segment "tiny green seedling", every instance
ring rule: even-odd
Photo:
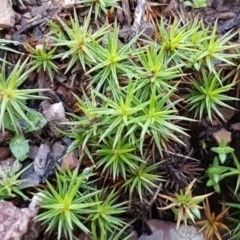
[[[19,178],[23,172],[27,170],[31,165],[32,164],[29,165],[25,168],[20,171],[17,170],[19,162],[15,161],[12,169],[8,169],[4,171],[0,167],[0,200],[9,198],[16,197],[16,195],[20,196],[25,200],[29,199],[28,198],[21,190],[23,187],[19,186],[23,183],[28,179],[19,179]]]
[[[88,215],[96,211],[91,208],[93,206],[100,203],[95,201],[89,202],[88,199],[93,196],[94,196],[100,192],[96,190],[92,192],[80,192],[79,189],[84,181],[89,178],[89,172],[85,171],[79,175],[78,168],[73,171],[68,170],[67,173],[63,172],[59,167],[59,171],[56,174],[56,185],[52,185],[51,183],[47,181],[47,185],[48,189],[38,189],[42,194],[42,200],[40,203],[40,208],[42,211],[37,217],[41,224],[46,226],[46,232],[50,233],[58,229],[58,234],[57,239],[60,240],[63,236],[68,239],[72,240],[76,238],[74,238],[74,230],[79,229],[85,233],[89,234],[90,232],[83,222],[86,220]]]
[[[28,44],[26,47],[28,50],[30,54],[32,60],[30,63],[30,67],[31,65],[32,69],[37,71],[38,72],[42,72],[47,73],[51,80],[52,82],[54,77],[54,72],[58,72],[58,68],[56,64],[53,62],[54,58],[56,58],[56,54],[55,53],[57,48],[56,47],[51,49],[52,50],[47,50],[45,44],[41,45],[37,45],[39,46],[38,49],[36,49],[32,47]]]
[[[207,0],[193,0],[191,1],[184,1],[184,5],[188,7],[197,8],[203,8],[207,6],[206,1]]]
[[[206,173],[209,179],[208,180],[206,185],[209,187],[212,186],[217,193],[221,192],[220,191],[220,187],[219,182],[224,179],[224,176],[222,174],[229,170],[224,166],[219,166],[219,161],[217,157],[215,157],[212,165],[207,169]]]
[[[219,109],[219,107],[224,107],[235,110],[234,108],[226,103],[228,101],[234,101],[239,99],[232,97],[227,94],[228,91],[233,88],[236,83],[233,82],[223,85],[224,82],[222,78],[221,83],[218,79],[221,75],[221,71],[218,72],[218,76],[212,73],[207,72],[206,70],[202,69],[201,73],[202,75],[200,79],[196,78],[197,79],[191,78],[191,88],[188,89],[190,96],[187,100],[189,105],[189,111],[194,111],[194,118],[202,118],[204,114],[207,114],[211,122],[215,119],[220,119],[226,121],[225,117]]]
[[[103,36],[105,35],[108,30],[108,25],[103,26],[93,33],[91,33],[90,22],[91,10],[88,15],[85,19],[83,25],[80,26],[76,10],[74,13],[74,18],[70,17],[71,25],[72,26],[68,26],[62,19],[58,18],[57,19],[61,25],[61,28],[53,23],[49,22],[49,24],[52,29],[51,33],[52,37],[55,42],[54,46],[56,47],[67,46],[68,50],[60,53],[54,56],[54,58],[62,58],[60,60],[69,59],[68,66],[65,71],[66,74],[72,67],[77,65],[82,67],[83,70],[86,71],[87,67],[95,63],[96,65],[96,60],[99,53],[98,49],[94,49],[91,46],[93,40],[100,41]]]
[[[127,224],[118,216],[126,211],[127,207],[127,202],[116,203],[118,191],[116,193],[114,188],[111,192],[107,192],[105,188],[100,192],[96,193],[93,197],[89,199],[89,203],[95,204],[90,207],[93,211],[89,213],[87,221],[90,221],[91,225],[91,232],[93,240],[104,240],[108,239],[109,234],[115,231],[119,231]]]
[[[0,76],[0,128],[3,132],[5,130],[6,118],[10,119],[10,123],[12,124],[14,131],[19,135],[22,131],[22,127],[19,121],[20,120],[24,121],[25,124],[33,125],[31,120],[29,120],[27,114],[31,110],[26,106],[26,101],[32,99],[47,99],[47,97],[42,96],[38,95],[38,94],[47,90],[48,89],[39,89],[41,88],[33,89],[21,89],[21,85],[27,80],[32,71],[31,69],[26,69],[28,60],[28,57],[24,62],[18,61],[14,67],[9,75],[7,75],[6,63],[4,61],[1,67]]]
[[[143,199],[144,193],[151,193],[153,196],[153,189],[156,189],[158,186],[157,182],[163,181],[163,179],[158,175],[153,173],[153,171],[163,162],[158,162],[150,166],[147,166],[147,161],[145,161],[135,168],[129,168],[127,175],[127,180],[123,185],[124,188],[129,191],[129,197],[130,201],[132,198],[133,192],[136,192],[139,196],[140,199],[143,203]]]
[[[226,140],[224,139],[222,139],[219,146],[217,147],[215,147],[211,148],[212,151],[218,154],[218,157],[221,163],[224,164],[225,160],[226,162],[227,154],[230,153],[234,152],[234,149],[228,146],[227,147]]]

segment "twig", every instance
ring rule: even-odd
[[[160,182],[158,187],[155,192],[151,201],[149,203],[145,198],[144,201],[149,207],[148,206],[148,211],[152,206],[155,201],[156,201],[157,197],[157,196],[159,193],[162,187],[162,182]],[[148,212],[149,211],[145,212],[142,216],[142,218],[145,217]]]
[[[188,155],[190,155],[192,153],[193,149],[191,149],[190,154],[188,154],[187,156],[185,155],[177,153],[172,152],[167,150],[162,149],[163,151],[169,154],[173,155],[187,159],[196,160],[194,161],[199,161],[199,159],[196,159],[189,156]]]
[[[156,200],[157,199],[157,195],[158,195],[160,191],[162,186],[162,182],[161,181],[153,196],[152,200],[149,202],[145,199],[144,200],[144,201],[149,207],[150,208]],[[147,214],[145,213],[143,216],[144,216]]]
[[[158,195],[162,187],[162,183],[161,181],[151,201],[149,202],[145,200],[146,203],[151,207],[156,200],[157,199],[157,195]]]

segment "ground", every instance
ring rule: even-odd
[[[215,233],[218,239],[229,239],[226,229],[233,229],[232,234],[238,237],[227,216],[236,212],[233,208],[225,211],[227,206],[226,202],[239,204],[238,188],[240,172],[238,164],[240,140],[239,86],[238,82],[239,72],[239,33],[229,38],[225,45],[234,47],[220,48],[219,54],[232,54],[230,60],[237,65],[230,65],[223,61],[223,57],[211,59],[216,73],[224,80],[224,85],[235,83],[222,92],[232,98],[227,102],[230,106],[217,106],[217,111],[224,117],[205,111],[200,117],[190,110],[188,99],[191,78],[201,79],[203,73],[193,65],[189,68],[185,67],[192,61],[187,59],[176,58],[173,65],[169,54],[164,60],[168,62],[166,70],[175,64],[181,68],[180,72],[175,71],[169,85],[161,92],[151,87],[150,92],[156,91],[156,101],[160,101],[170,94],[169,100],[173,106],[170,111],[177,109],[178,114],[169,120],[173,134],[167,135],[168,141],[164,142],[160,136],[156,141],[153,134],[158,125],[154,125],[153,129],[143,123],[138,125],[147,128],[142,145],[138,143],[131,148],[132,141],[141,142],[143,130],[135,131],[137,122],[131,130],[137,136],[137,140],[130,133],[125,135],[120,130],[122,125],[111,125],[115,105],[110,100],[129,99],[130,105],[124,110],[140,107],[149,88],[144,85],[138,93],[131,94],[127,86],[138,89],[122,72],[130,71],[127,64],[116,70],[116,79],[111,74],[112,85],[105,85],[107,78],[100,81],[97,78],[99,73],[103,74],[110,64],[94,66],[94,60],[104,59],[105,49],[125,49],[121,56],[112,54],[115,62],[118,56],[125,58],[127,54],[136,69],[145,65],[138,58],[138,49],[156,41],[156,45],[148,51],[149,55],[157,53],[163,39],[160,30],[165,29],[168,34],[173,27],[175,18],[177,30],[186,24],[196,19],[196,28],[202,24],[212,32],[218,18],[216,39],[238,31],[240,23],[240,3],[236,1],[207,1],[207,6],[200,8],[185,7],[183,1],[172,0],[168,1],[120,1],[112,8],[110,2],[105,12],[93,7],[92,15],[89,14],[91,1],[85,1],[83,7],[74,1],[60,1],[31,0],[21,3],[16,0],[11,4],[6,0],[6,16],[0,12],[1,40],[3,42],[0,57],[7,63],[7,67],[2,64],[1,68],[8,76],[21,57],[21,66],[27,67],[19,74],[23,76],[28,69],[30,74],[17,88],[22,89],[38,89],[39,96],[49,99],[27,100],[26,107],[42,114],[27,115],[28,110],[23,109],[27,116],[34,124],[33,128],[21,117],[16,117],[17,127],[11,125],[12,119],[0,115],[1,122],[0,143],[0,166],[3,172],[17,171],[29,166],[21,175],[21,179],[29,179],[22,183],[16,182],[18,187],[23,190],[24,195],[15,194],[8,196],[7,200],[12,202],[18,209],[27,208],[32,197],[31,192],[38,192],[37,188],[45,189],[47,180],[54,183],[56,166],[60,165],[65,172],[68,167],[73,171],[78,168],[81,173],[86,169],[91,168],[94,174],[93,178],[96,182],[95,190],[109,187],[106,195],[110,195],[111,189],[118,189],[117,203],[129,201],[128,206],[120,216],[131,225],[127,231],[132,232],[132,239],[161,239],[166,240],[174,228],[167,229],[162,221],[176,221],[174,213],[165,207],[169,205],[176,192],[183,191],[194,182],[192,193],[193,197],[208,194],[209,204],[204,200],[204,207],[217,214],[224,213],[216,221],[227,225]],[[116,152],[122,148],[129,152],[128,159],[123,164],[132,164],[138,157],[146,160],[143,169],[153,166],[147,173],[155,175],[154,183],[147,188],[122,191],[121,186],[129,182],[130,190],[134,183],[130,178],[131,170],[122,168],[118,162],[111,168],[105,163],[113,161],[105,152],[109,149]],[[74,59],[73,55],[63,55],[76,47],[69,39],[64,43],[63,31],[67,35],[70,28],[74,26],[78,29],[75,33],[77,37],[81,27],[73,24],[73,19],[79,21],[91,34],[94,49],[100,48],[96,55],[91,55],[92,47],[88,45],[85,56]],[[49,56],[53,62],[50,69],[38,69],[37,50],[48,52],[54,50]],[[3,108],[4,87],[0,85],[0,107]],[[79,239],[88,239],[87,235],[75,229]],[[210,213],[202,212],[202,218],[195,221],[209,219]],[[147,83],[155,73],[152,69],[145,78]],[[37,239],[47,239],[42,228]],[[57,228],[49,238],[57,240]],[[208,66],[201,62],[206,72],[211,72]],[[195,121],[181,121],[183,116]],[[194,239],[202,239],[203,235],[199,237],[194,231]],[[131,123],[135,121],[131,119],[126,131],[130,131]],[[151,94],[146,102],[155,101]],[[175,123],[183,129],[175,131]],[[205,232],[205,239],[212,239],[210,235]],[[24,66],[23,61],[28,57],[28,65]],[[143,164],[136,168],[139,175]],[[180,239],[181,233],[175,238],[171,236],[171,240]],[[112,27],[104,30],[104,23]],[[167,99],[163,106],[171,106]],[[99,132],[94,136],[94,125]],[[5,195],[0,192],[0,199],[5,199]],[[159,152],[157,140],[162,144]],[[1,187],[5,187],[2,174]],[[12,41],[5,45],[4,39]],[[176,89],[171,88],[178,81]],[[115,140],[115,136],[125,136]],[[13,166],[18,161],[17,170]],[[29,222],[34,217],[30,213]],[[123,234],[115,239],[123,239]],[[25,195],[30,199],[23,201]],[[201,222],[195,224],[201,228]],[[160,21],[166,28],[161,28]],[[156,230],[151,229],[156,223]],[[80,45],[76,52],[82,50]],[[87,135],[90,128],[93,132]],[[161,135],[166,134],[163,128]],[[207,61],[205,55],[202,62]],[[138,78],[134,74],[133,81]],[[188,224],[193,225],[189,218]],[[114,141],[118,142],[112,147]],[[99,236],[102,229],[98,231]]]

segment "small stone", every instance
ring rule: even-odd
[[[138,240],[139,239],[138,236],[137,232],[134,230],[133,230],[130,235],[129,238],[129,240]]]
[[[63,0],[61,3],[62,7],[66,9],[71,8],[73,8],[75,6],[76,2],[76,0]]]
[[[205,240],[205,238],[203,232],[199,232],[199,228],[193,227],[195,226],[190,226],[180,225],[179,229],[177,231],[176,228],[172,228],[170,231],[170,240],[184,240],[188,239],[195,240]],[[167,240],[167,238],[162,239],[165,240]]]
[[[149,236],[143,236],[145,235],[140,236],[139,240],[165,240],[163,237],[163,231],[161,230],[159,230],[155,232]],[[170,240],[172,239],[168,239],[166,240]]]
[[[161,226],[162,222],[160,220],[156,219],[150,219],[145,222],[147,223],[145,223],[150,234],[151,234],[159,230],[160,228],[161,230]]]
[[[16,15],[11,6],[9,2],[9,0],[1,0],[0,17],[0,28],[9,28],[14,26],[15,24],[15,17]]]
[[[46,144],[41,144],[38,151],[37,155],[34,162],[34,168],[35,172],[39,174],[39,175],[43,175],[44,174],[47,162],[50,151],[50,147]]]
[[[121,233],[120,239],[136,240],[140,239],[138,238],[138,234],[130,224],[130,226],[126,228],[122,234]]]
[[[58,102],[60,103],[57,103],[50,105],[49,109],[43,111],[43,113],[45,117],[47,120],[48,121],[62,120],[64,119],[65,121],[65,112],[62,102]]]
[[[36,194],[35,194],[31,200],[30,204],[29,204],[28,208],[32,214],[33,213],[35,215],[37,215],[39,211],[40,207],[40,205],[43,201],[43,198],[47,195],[43,194],[45,193],[39,192]]]
[[[64,153],[66,150],[66,146],[65,146],[60,142],[62,141],[58,141],[54,143],[51,148],[52,150],[52,154],[53,152],[54,157],[58,158],[62,157]]]
[[[85,233],[81,233],[78,237],[79,240],[91,240],[91,238]]]
[[[46,119],[48,123],[48,126],[50,130],[52,135],[57,138],[60,137],[61,137],[61,133],[55,128],[58,128],[63,130],[67,127],[64,125],[60,123],[65,122],[69,121],[68,120],[65,116],[65,110],[63,106],[62,102],[57,103],[50,105],[49,105],[45,102],[46,103],[40,105],[43,109],[42,113]]]
[[[3,240],[33,240],[37,239],[38,235],[39,235],[40,225],[38,222],[34,221],[35,214],[28,209],[27,208],[23,208],[21,209],[14,206],[12,202],[4,201],[0,201],[0,210],[1,214],[0,219],[0,239]]]
[[[235,130],[236,131],[240,131],[240,123],[238,122],[236,123],[235,123],[231,125],[231,129]]]
[[[218,130],[220,131],[215,132],[212,134],[214,139],[219,146],[220,144],[222,139],[225,139],[227,145],[229,145],[229,143],[230,143],[232,139],[231,138],[231,132],[230,132],[223,128],[224,129]]]
[[[69,170],[75,169],[80,166],[80,163],[76,156],[74,152],[72,152],[70,153],[64,157],[62,164],[62,167],[63,171],[66,171],[67,168],[71,169]]]
[[[147,221],[146,220],[146,225],[149,232],[150,236],[142,236],[138,239],[141,240],[184,240],[188,239],[197,240],[204,240],[204,235],[202,232],[198,233],[199,229],[193,226],[190,226],[180,225],[177,231],[176,227],[176,223],[172,222],[168,222],[155,219],[151,219]]]
[[[0,160],[3,160],[10,155],[11,152],[10,151],[8,147],[4,146],[2,147],[0,147]]]
[[[41,176],[34,171],[34,166],[32,165],[24,171],[21,175],[21,179],[24,179],[24,183],[23,181],[19,186],[23,188],[27,188],[31,187],[38,186],[42,179]]]
[[[51,106],[51,102],[50,104],[49,100],[43,100],[40,104],[40,106],[43,112],[44,111],[48,111]]]

